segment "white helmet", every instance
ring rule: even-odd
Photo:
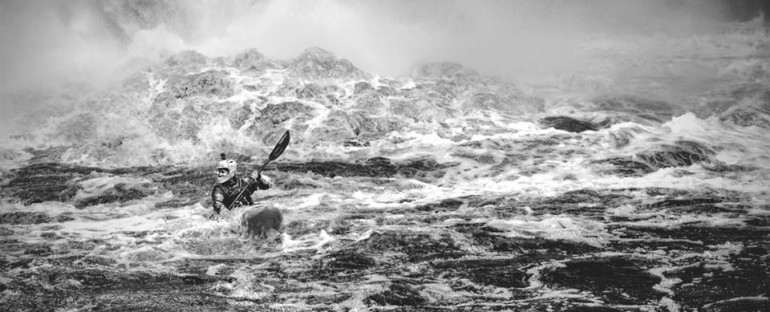
[[[228,171],[226,175],[217,177],[217,183],[223,183],[229,180],[235,176],[237,168],[237,164],[234,160],[230,159],[226,159],[225,154],[222,152],[221,157],[222,160],[218,163],[217,170],[218,171],[221,169],[227,169]]]

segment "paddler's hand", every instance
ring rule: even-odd
[[[261,176],[260,172],[256,171],[252,171],[250,175],[251,178],[256,181],[260,181],[261,180]]]
[[[218,213],[216,212],[212,212],[209,216],[209,220],[220,220],[224,218],[229,214],[229,210],[224,210]]]

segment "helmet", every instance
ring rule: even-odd
[[[230,159],[226,159],[225,154],[222,152],[221,157],[222,160],[218,163],[217,170],[218,171],[221,169],[227,169],[228,171],[226,175],[220,176],[218,175],[217,179],[217,183],[223,183],[229,180],[235,176],[237,168],[237,164],[234,160]]]

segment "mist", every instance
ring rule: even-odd
[[[0,64],[2,91],[36,89],[68,83],[107,83],[119,79],[141,67],[183,50],[196,50],[209,56],[228,56],[253,48],[272,58],[291,59],[308,47],[316,46],[330,51],[371,73],[390,76],[406,75],[418,63],[451,60],[490,75],[509,76],[528,71],[580,70],[584,57],[574,48],[588,36],[599,33],[623,34],[660,34],[683,36],[709,31],[716,24],[729,18],[723,1],[661,0],[654,1],[610,0],[576,1],[557,0],[537,1],[484,1],[442,0],[408,1],[404,0],[376,1],[331,0],[311,1],[292,0],[284,1],[104,1],[90,0],[60,1],[25,1],[3,0],[0,4]]]

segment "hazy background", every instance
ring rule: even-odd
[[[194,49],[209,56],[229,56],[252,47],[271,58],[290,59],[308,47],[317,46],[331,51],[371,73],[394,76],[407,74],[416,63],[428,61],[455,61],[490,75],[513,76],[531,71],[536,72],[580,70],[585,58],[574,49],[588,37],[599,34],[688,36],[715,31],[723,22],[752,19],[769,10],[767,0],[593,0],[589,1],[539,0],[466,1],[460,0],[390,0],[386,1],[322,0],[309,1],[295,0],[267,1],[259,0],[217,1],[79,0],[59,1],[1,0],[0,5],[0,91],[4,92],[2,115],[12,114],[22,108],[8,106],[7,91],[39,90],[65,82],[92,83],[108,83],[147,64],[182,50]]]

